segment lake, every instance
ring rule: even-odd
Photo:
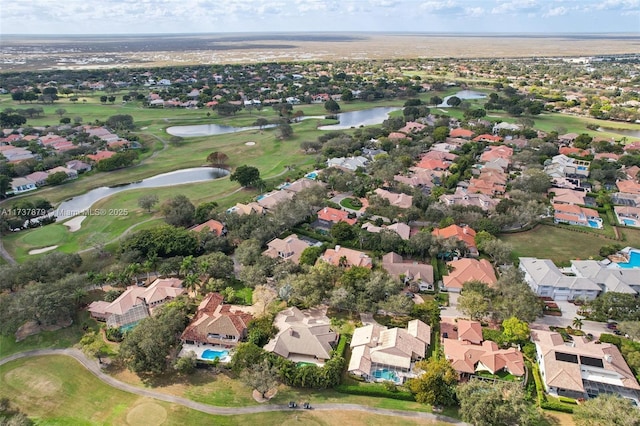
[[[487,95],[483,93],[469,90],[463,90],[458,92],[453,95],[448,96],[444,98],[442,103],[436,106],[439,107],[451,107],[446,103],[450,98],[455,96],[462,100],[482,99],[487,97]]]
[[[90,209],[93,204],[102,199],[123,191],[135,189],[164,187],[169,186],[191,183],[209,181],[223,177],[229,174],[228,170],[210,167],[199,167],[186,169],[160,174],[137,182],[111,187],[101,187],[91,190],[84,194],[70,199],[61,203],[59,207],[53,212],[57,217],[56,221],[61,221],[80,214],[85,210]]]
[[[337,115],[339,122],[338,124],[322,126],[318,128],[321,130],[343,130],[368,125],[380,124],[388,118],[389,113],[403,109],[398,107],[378,107],[374,108],[350,112],[338,113]]]
[[[199,125],[174,126],[166,128],[166,132],[174,136],[185,137],[210,136],[240,132],[250,130],[260,130],[259,126],[236,127],[216,124],[203,124]],[[277,126],[274,124],[262,126],[262,128],[271,128]]]
[[[600,127],[596,130],[603,132],[613,133],[618,134],[624,136],[628,136],[633,137],[640,138],[640,128],[639,130],[627,129],[621,129],[605,127]]]

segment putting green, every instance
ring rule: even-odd
[[[34,230],[30,232],[25,232],[23,237],[19,239],[22,244],[31,248],[38,248],[61,244],[66,241],[69,236],[69,232],[67,228],[60,224],[52,224]]]

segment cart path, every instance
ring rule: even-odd
[[[208,405],[177,396],[161,393],[150,389],[142,388],[122,382],[104,373],[96,361],[87,357],[84,353],[77,349],[69,348],[65,349],[38,349],[17,353],[0,359],[0,366],[12,361],[24,358],[51,355],[62,355],[72,357],[99,379],[103,382],[119,390],[141,396],[176,404],[202,412],[214,415],[233,415],[280,411],[293,411],[286,405],[264,405],[237,407],[224,407]],[[384,409],[355,404],[324,403],[326,404],[313,404],[313,410],[328,411],[342,410],[347,411],[358,411],[383,415],[425,419],[449,423],[455,425],[470,426],[466,423],[443,415],[423,412]]]

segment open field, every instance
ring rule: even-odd
[[[3,385],[0,389],[0,397],[8,397],[24,412],[42,424],[82,424],[173,425],[198,424],[235,425],[253,424],[266,425],[278,425],[299,424],[336,426],[345,424],[354,425],[383,424],[394,425],[446,425],[447,423],[387,416],[358,412],[334,411],[327,413],[310,411],[280,412],[227,416],[215,416],[206,414],[177,405],[142,397],[117,390],[100,381],[71,358],[63,356],[47,356],[17,360],[0,367],[0,377]]]
[[[492,35],[468,34],[462,35],[450,34],[372,33],[361,32],[357,33],[204,34],[192,35],[83,37],[79,36],[12,36],[4,37],[1,51],[5,60],[0,71],[10,71],[131,67],[154,67],[176,65],[303,61],[374,60],[413,58],[476,58],[572,56],[637,53],[638,34],[562,34],[534,35],[500,34]]]

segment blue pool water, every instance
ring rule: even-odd
[[[213,359],[218,358],[221,360],[228,356],[229,352],[225,350],[218,351],[216,350],[207,349],[202,353],[201,358],[207,360],[215,360]]]
[[[629,262],[627,263],[618,263],[619,268],[640,268],[640,252],[634,250],[629,252]]]
[[[600,223],[598,221],[592,220],[588,220],[590,227],[594,228],[598,228],[600,227]]]
[[[133,322],[135,323],[128,324],[120,327],[120,331],[123,333],[125,333],[130,331],[137,326],[138,322]]]
[[[585,166],[579,166],[578,165],[577,170],[583,170],[581,171],[587,170],[587,167]]]
[[[315,180],[317,178],[318,174],[315,172],[311,172],[307,174],[306,173],[305,177],[310,179]]]
[[[381,379],[393,381],[398,381],[399,379],[395,372],[387,369],[379,369],[372,372],[374,378]]]
[[[636,221],[633,219],[629,219],[623,218],[625,219],[622,219],[624,225],[631,226],[636,226]]]
[[[256,200],[259,201],[267,196],[263,194],[258,196],[257,196]]]

